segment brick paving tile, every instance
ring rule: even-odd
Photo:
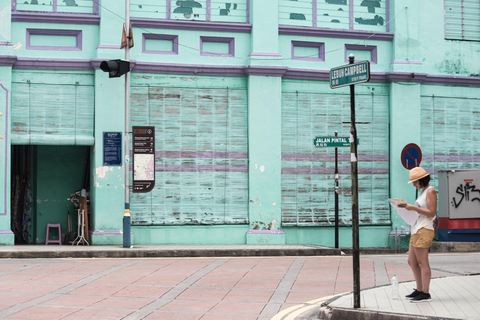
[[[109,275],[102,277],[92,282],[92,283],[96,283],[101,284],[99,283],[110,284],[131,284],[139,280],[139,279],[143,278],[143,276],[137,275]]]
[[[26,281],[37,280],[41,278],[45,277],[46,274],[30,272],[16,272],[8,274],[7,274],[0,277],[0,281],[7,280],[19,280]]]
[[[205,300],[218,301],[222,301],[227,294],[230,290],[230,289],[207,288],[188,288],[176,298],[182,300]]]
[[[240,288],[259,289],[276,289],[281,280],[279,279],[268,279],[246,278],[242,278],[235,286],[236,288]]]
[[[43,295],[44,294],[38,293],[34,293],[14,292],[10,291],[8,292],[0,291],[0,301],[5,304],[14,304],[14,305],[26,302],[27,301],[37,298]],[[3,284],[2,286],[2,291],[3,289]]]
[[[202,320],[205,319],[203,313],[175,312],[166,312],[156,311],[143,318],[143,320],[198,320],[202,318]],[[228,320],[224,318],[223,320]]]
[[[260,303],[252,303],[232,302],[228,302],[222,301],[213,307],[210,311],[210,313],[222,313],[226,314],[245,315],[260,315],[266,304]]]
[[[144,286],[130,285],[116,292],[114,296],[126,297],[149,298],[159,298],[169,290],[171,289],[170,287],[148,286]]]
[[[28,281],[30,282],[25,282],[17,285],[13,290],[12,288],[13,291],[22,292],[28,292],[47,293],[51,293],[59,289],[64,287],[66,285],[65,283],[45,282],[40,282]]]
[[[197,271],[197,269],[189,268],[174,268],[168,267],[170,268],[163,268],[156,271],[149,275],[156,276],[182,276],[187,277],[191,275],[195,272]]]
[[[69,294],[76,295],[81,295],[102,296],[109,296],[114,294],[124,288],[125,288],[125,285],[98,284],[87,284],[79,288],[69,292]]]
[[[7,304],[1,303],[0,306],[0,311],[3,310],[7,309],[15,305],[13,304]]]
[[[180,276],[143,276],[142,277],[133,283],[133,284],[138,285],[145,285],[162,286],[166,286],[171,287],[175,286],[187,278]]]
[[[193,287],[208,287],[225,288],[229,288],[233,287],[239,282],[241,278],[221,278],[207,277],[209,278],[204,278],[199,280],[193,284]]]
[[[35,306],[28,308],[7,317],[5,319],[17,320],[15,319],[30,320],[45,320],[60,319],[68,316],[81,309],[73,308],[56,307],[48,306]]]
[[[286,272],[286,270],[277,271],[257,270],[252,270],[248,272],[245,275],[246,278],[258,278],[269,279],[267,278],[276,279],[281,279],[285,276]]]
[[[273,290],[262,290],[240,289],[235,288],[230,291],[225,297],[222,301],[227,301],[250,302],[263,302],[267,303],[270,299],[275,291]]]
[[[244,315],[224,314],[207,314],[200,319],[203,320],[257,320],[258,316],[254,315]]]
[[[40,281],[57,282],[73,283],[78,281],[87,277],[89,275],[83,274],[70,273],[64,272],[60,272],[62,273],[55,273],[54,277],[52,274],[46,274],[41,278],[39,279]]]
[[[233,269],[226,269],[221,267],[217,268],[217,269],[210,272],[205,276],[206,278],[213,277],[221,277],[234,278],[238,277],[239,278],[244,276],[249,272],[245,270]]]
[[[196,313],[205,313],[212,309],[218,302],[216,301],[204,301],[182,300],[175,300],[158,309],[158,311],[171,312],[182,312],[186,311]]]
[[[296,280],[292,288],[293,291],[312,291],[316,289],[326,291],[333,291],[335,284],[336,283],[334,279],[332,280]]]
[[[123,297],[108,297],[101,300],[89,306],[95,308],[118,309],[132,309],[136,310],[142,308],[156,300],[153,298],[137,298],[127,297],[129,298]]]
[[[299,304],[320,298],[322,296],[326,296],[334,294],[332,293],[334,292],[326,291],[327,294],[323,295],[320,294],[321,289],[317,291],[292,291],[289,293],[287,298],[285,302],[291,304]]]
[[[126,316],[133,312],[133,310],[123,310],[115,309],[117,310],[107,309],[82,309],[70,315],[65,319],[72,320],[116,320],[121,319]],[[59,319],[57,318],[47,318],[50,319]]]
[[[63,295],[44,302],[43,301],[42,305],[46,305],[62,307],[87,307],[92,305],[95,303],[104,299],[104,297],[94,296],[88,296],[84,295],[80,296],[70,295]]]

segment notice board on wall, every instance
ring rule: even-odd
[[[143,193],[150,192],[155,187],[155,127],[151,126],[133,126],[133,139],[132,143],[133,149],[133,193]]]
[[[122,132],[103,132],[103,166],[122,166]]]

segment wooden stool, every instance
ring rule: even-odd
[[[61,230],[61,225],[59,224],[47,224],[46,239],[46,243],[44,244],[48,245],[50,243],[58,243],[60,246],[62,243],[61,239],[62,235]],[[49,234],[50,228],[58,228],[58,232],[59,238],[58,240],[53,240],[49,239]]]

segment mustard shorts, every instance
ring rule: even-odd
[[[419,229],[416,234],[411,235],[410,241],[409,245],[413,247],[420,248],[429,248],[433,240],[435,234],[434,230],[424,228]]]

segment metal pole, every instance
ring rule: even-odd
[[[131,223],[130,208],[129,185],[130,164],[129,149],[129,136],[130,132],[129,127],[129,114],[130,78],[130,72],[125,73],[125,207],[123,219],[123,248],[131,248]],[[130,61],[130,47],[132,35],[130,33],[130,0],[125,0],[125,24],[127,40],[127,44],[125,48],[125,60]]]
[[[338,181],[339,177],[338,168],[338,149],[339,148],[335,147],[335,248],[339,248],[339,207],[339,190]],[[339,132],[335,131],[335,132],[335,137],[337,137]]]
[[[350,85],[351,116],[350,142],[351,158],[352,206],[352,240],[353,262],[354,290],[354,308],[360,308],[360,274],[359,251],[359,226],[358,203],[358,182],[357,149],[357,139],[355,113],[355,94],[354,85]],[[349,64],[354,64],[354,55],[350,53],[349,60]]]

